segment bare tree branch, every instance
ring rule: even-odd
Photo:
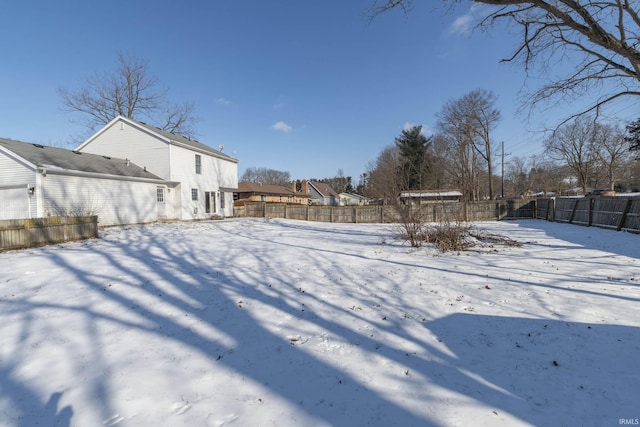
[[[147,64],[134,56],[125,56],[122,52],[118,53],[116,69],[110,73],[96,74],[84,79],[79,89],[75,92],[65,88],[59,90],[65,112],[77,113],[76,121],[87,128],[90,134],[105,125],[118,115],[133,119],[148,121],[160,128],[171,132],[191,137],[196,135],[193,125],[196,120],[193,114],[194,103],[172,104],[167,101],[168,89],[160,87],[157,77],[150,75]]]
[[[548,82],[525,97],[527,110],[560,97],[568,101],[580,99],[592,100],[589,107],[571,116],[567,121],[576,116],[600,110],[613,100],[640,94],[640,20],[638,1],[622,0],[583,1],[569,0],[470,0],[471,3],[489,5],[478,24],[478,28],[489,29],[499,22],[506,22],[516,29],[520,41],[511,53],[501,61],[521,64],[528,75],[533,70],[541,72]],[[410,0],[375,0],[371,8],[373,17],[393,9],[401,9],[407,14],[414,3]],[[579,65],[562,78],[557,76],[558,69],[551,66],[556,60],[560,62],[567,59]],[[462,4],[463,0],[442,0],[444,4],[455,5]]]

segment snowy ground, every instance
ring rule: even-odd
[[[430,248],[412,249],[396,238],[397,228],[391,225],[337,224],[257,219],[237,219],[211,222],[150,225],[105,229],[100,239],[0,254],[0,426],[456,426],[572,425],[616,426],[640,419],[640,235],[538,221],[483,223],[474,226],[521,241],[522,247],[487,247],[463,253],[440,254]]]

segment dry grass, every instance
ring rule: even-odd
[[[412,247],[421,247],[423,244],[432,245],[441,252],[461,252],[479,246],[486,248],[492,248],[496,246],[520,246],[520,243],[505,236],[483,232],[484,231],[474,229],[471,225],[461,222],[446,222],[437,224],[414,223],[403,224],[403,232],[401,237],[409,242]]]

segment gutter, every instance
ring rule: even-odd
[[[48,174],[64,176],[72,176],[101,179],[107,179],[119,181],[129,181],[160,184],[166,185],[171,187],[175,187],[181,183],[178,182],[168,181],[158,178],[153,178],[135,177],[119,175],[104,174],[100,173],[79,171],[63,169],[52,169],[44,167],[38,167],[37,170],[42,176],[46,176]]]

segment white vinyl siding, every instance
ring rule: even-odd
[[[70,215],[97,215],[100,226],[108,225],[140,223],[151,222],[157,220],[156,202],[157,194],[157,184],[141,182],[59,175],[49,173],[42,181],[42,187],[45,216]]]
[[[27,192],[27,187],[36,187],[36,172],[19,161],[0,150],[0,206],[0,219],[17,219],[28,218],[37,216],[37,193],[31,196]]]
[[[30,198],[26,186],[22,186],[15,188],[0,187],[0,220],[9,219],[16,219],[29,218],[30,214],[29,209],[29,204]]]
[[[107,128],[88,144],[82,146],[81,151],[89,153],[131,160],[135,164],[141,167],[147,167],[148,171],[166,180],[170,178],[170,154],[169,145],[148,132],[124,122],[120,121]]]
[[[218,157],[212,153],[175,142],[153,133],[147,129],[120,118],[91,138],[80,147],[80,151],[120,158],[127,158],[140,167],[147,167],[148,171],[170,182],[180,183],[171,195],[173,208],[168,216],[178,219],[202,219],[208,217],[204,201],[204,191],[220,192],[222,188],[228,189],[237,188],[238,178],[237,161]],[[233,216],[233,205],[227,202],[224,209],[219,209],[216,213],[226,216]],[[193,201],[191,189],[197,189],[202,196]],[[198,174],[196,156],[200,157]]]
[[[232,162],[202,153],[198,153],[201,157],[202,174],[196,174],[194,168],[194,151],[183,147],[171,145],[171,153],[172,171],[170,180],[181,183],[183,188],[182,203],[182,219],[196,219],[208,217],[204,196],[193,201],[191,189],[197,189],[202,196],[207,191],[213,192],[220,191],[220,187],[229,188],[237,188],[237,164]],[[233,206],[227,203],[224,208],[220,207],[210,213],[215,213],[225,216],[233,216]]]

